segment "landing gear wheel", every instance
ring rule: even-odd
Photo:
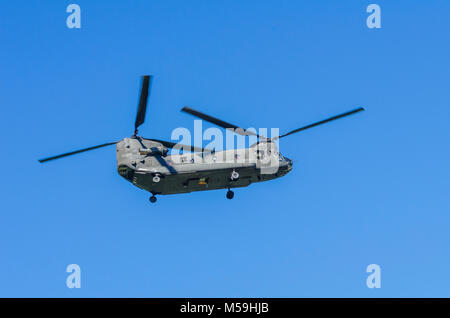
[[[226,196],[228,199],[233,199],[234,195],[234,192],[230,190],[228,190]]]
[[[233,170],[233,172],[231,174],[231,180],[237,180],[239,178],[239,174],[238,172]]]
[[[152,195],[149,199],[149,200],[151,203],[155,203],[157,200],[156,196],[154,195]]]
[[[153,180],[154,183],[156,183],[160,182],[161,179],[159,175],[155,175],[152,180]]]

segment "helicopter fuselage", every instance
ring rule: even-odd
[[[168,149],[156,141],[139,137],[124,138],[116,144],[117,158],[117,166],[119,174],[134,185],[154,194],[172,194],[219,189],[228,189],[248,186],[253,183],[270,180],[286,175],[292,168],[292,161],[279,153],[274,142],[259,142],[247,148],[212,152],[192,153],[188,152],[177,154],[168,155]]]

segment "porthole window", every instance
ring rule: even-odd
[[[256,152],[257,156],[257,159],[263,159],[264,157],[264,151],[258,150]]]

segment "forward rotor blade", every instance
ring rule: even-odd
[[[285,134],[270,139],[274,140],[302,131],[316,126],[342,118],[356,113],[365,110],[365,109],[361,107],[351,111],[341,114],[322,120],[308,125],[291,131]]]
[[[143,76],[142,77],[142,84],[140,94],[138,109],[137,111],[135,123],[135,135],[137,134],[138,128],[140,125],[144,123],[145,119],[146,110],[147,106],[147,102],[149,93],[149,89],[151,82],[151,76],[149,75],[145,75]]]
[[[229,128],[233,128],[235,132],[235,133],[246,136],[247,135],[251,135],[261,137],[255,133],[251,131],[249,131],[237,126],[226,122],[211,116],[205,114],[188,107],[183,107],[181,111],[188,113],[194,116],[214,124],[220,127],[222,127],[226,129]]]
[[[112,143],[107,143],[79,150],[50,157],[42,159],[39,160],[40,163],[42,163],[53,160],[76,154],[96,149],[107,146],[116,144],[118,142],[110,142]]]
[[[181,144],[173,142],[155,139],[150,139],[153,141],[155,141],[160,143],[163,145],[168,148],[173,148],[177,145],[178,145],[184,149],[189,149],[189,151],[196,152],[212,152],[212,150],[207,148],[198,147]]]

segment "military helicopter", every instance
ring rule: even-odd
[[[244,136],[253,136],[257,137],[257,142],[247,148],[218,151],[211,149],[186,145],[163,140],[145,138],[138,135],[138,128],[144,123],[148,98],[152,80],[152,76],[146,75],[141,78],[142,83],[135,124],[134,134],[119,141],[110,142],[38,160],[41,163],[116,144],[118,174],[134,185],[151,193],[150,202],[156,202],[156,195],[175,194],[220,189],[228,189],[226,197],[231,200],[234,196],[233,188],[246,187],[253,183],[271,180],[285,175],[292,170],[293,161],[279,153],[276,143],[279,139],[304,130],[341,118],[363,111],[362,107],[307,125],[278,136],[269,138],[259,135],[252,130],[246,130],[188,107],[183,107],[182,111],[223,128],[232,130],[237,134]],[[173,149],[182,149],[183,153],[168,155],[168,148]],[[187,155],[184,151],[191,152]]]

